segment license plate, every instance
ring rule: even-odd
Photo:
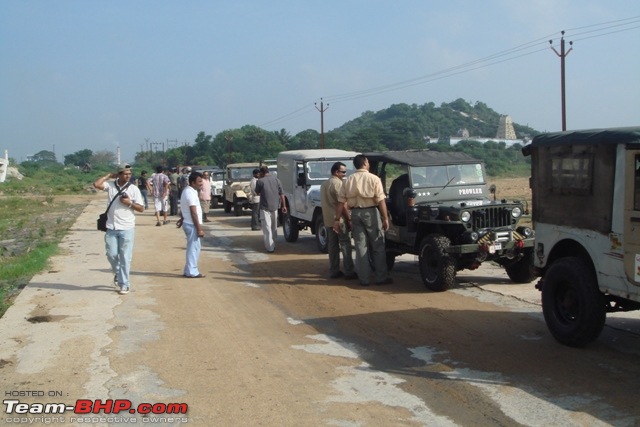
[[[489,246],[489,253],[493,254],[497,251],[502,249],[502,244],[499,242]]]

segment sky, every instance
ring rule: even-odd
[[[561,59],[550,47],[560,52],[561,31],[565,31],[566,129],[579,129],[640,125],[640,2],[632,0],[343,0],[28,0],[0,0],[0,149],[19,162],[42,150],[53,151],[62,163],[65,156],[84,149],[120,151],[122,161],[133,161],[136,152],[164,143],[166,147],[193,143],[199,131],[211,135],[250,124],[272,131],[284,129],[292,135],[307,129],[320,130],[320,105],[324,106],[324,131],[332,130],[368,111],[379,111],[395,104],[449,103],[461,97],[470,103],[483,102],[498,113],[510,115],[513,121],[541,131],[561,131]]]

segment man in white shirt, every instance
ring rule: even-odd
[[[97,179],[94,183],[94,188],[108,192],[108,201],[111,205],[108,212],[107,229],[105,236],[106,255],[114,273],[114,285],[119,287],[119,294],[127,294],[130,289],[129,275],[134,242],[135,216],[133,211],[144,212],[144,202],[139,189],[136,185],[130,185],[132,173],[130,166],[126,165],[118,169],[118,173],[111,173]],[[120,194],[117,199],[113,200],[119,192]],[[106,182],[111,179],[115,179],[115,181]]]
[[[180,199],[180,218],[177,222],[177,228],[182,227],[187,238],[186,257],[186,262],[183,275],[188,278],[204,278],[205,276],[198,271],[198,261],[201,249],[201,243],[200,238],[205,236],[202,226],[202,211],[198,194],[203,184],[203,175],[199,172],[193,172],[189,174],[188,182],[188,186],[183,189]]]

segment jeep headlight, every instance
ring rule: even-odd
[[[519,218],[522,214],[522,209],[519,207],[514,207],[511,212],[511,216],[514,218]]]
[[[244,187],[243,190],[246,194],[250,194],[251,192],[250,186],[248,185]]]
[[[460,215],[460,218],[462,222],[469,222],[471,218],[471,213],[468,211],[462,211]]]

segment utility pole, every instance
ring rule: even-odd
[[[157,161],[158,155],[158,147],[159,145],[163,145],[163,143],[157,142],[152,142],[151,144],[150,142],[151,150],[152,154],[153,152],[153,147],[155,147],[156,156],[155,157]],[[164,159],[162,159],[163,164],[164,163]],[[164,148],[163,149],[164,151]]]
[[[561,61],[561,97],[562,119],[562,131],[566,131],[566,110],[565,87],[565,59],[572,49],[571,46],[568,51],[565,52],[565,46],[564,35],[565,31],[563,30],[561,33],[560,49],[560,53],[552,46],[553,40],[549,40],[550,45],[552,50],[560,57]],[[568,45],[572,46],[572,41],[570,41]]]
[[[144,153],[149,153],[144,157],[146,157],[148,162],[151,163],[152,161],[152,155],[151,148],[149,144],[150,138],[144,138],[145,140],[146,146],[146,150],[145,148]]]
[[[324,125],[324,119],[323,121],[324,112],[328,109],[329,105],[327,103],[326,108],[324,108],[323,99],[321,98],[320,108],[318,108],[317,103],[314,103],[314,104],[316,108],[321,114],[321,133],[320,148],[323,149],[325,148],[325,144]]]

